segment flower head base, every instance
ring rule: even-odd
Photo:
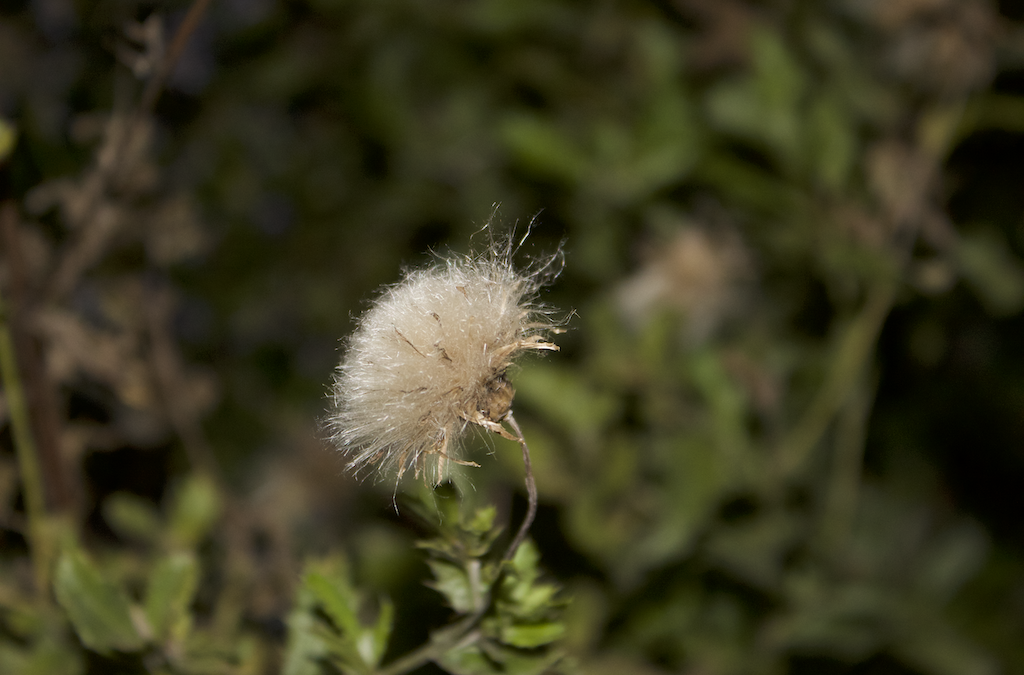
[[[557,273],[560,253],[525,271],[516,271],[511,260],[515,251],[511,237],[478,256],[451,257],[430,268],[408,272],[402,282],[387,289],[361,320],[335,373],[332,398],[334,407],[327,421],[332,440],[349,459],[349,467],[357,473],[376,469],[383,474],[397,471],[398,478],[411,467],[428,482],[438,484],[448,477],[449,462],[477,466],[459,458],[460,439],[471,423],[517,441],[501,424],[510,411],[515,391],[505,374],[517,356],[526,351],[559,350],[545,337],[554,327],[533,300],[540,287]]]

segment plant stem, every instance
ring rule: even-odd
[[[47,586],[47,567],[45,551],[43,520],[45,516],[45,505],[42,481],[24,393],[18,371],[17,360],[8,324],[6,306],[0,296],[0,366],[20,472],[26,518],[28,525],[27,538],[30,544],[37,587],[42,592]]]
[[[894,301],[897,287],[893,281],[886,279],[879,282],[869,292],[868,297],[861,311],[841,337],[839,347],[826,380],[802,418],[790,434],[784,439],[781,449],[779,477],[784,481],[803,469],[814,449],[851,393],[862,379],[882,327]]]
[[[165,83],[172,73],[188,42],[212,0],[195,0],[192,4],[178,28],[167,50],[164,54],[155,72],[146,85],[139,107],[140,115],[147,114],[153,110]]]
[[[490,605],[488,601],[471,615],[459,622],[439,632],[442,636],[432,638],[429,642],[384,667],[374,671],[374,675],[399,675],[414,669],[430,661],[435,661],[440,658],[448,651],[457,647],[462,643],[475,641],[479,636],[476,630],[477,625]],[[528,495],[528,508],[525,518],[503,557],[503,561],[511,560],[524,540],[536,515],[538,504],[537,490],[533,474],[528,445],[518,424],[511,412],[505,418],[515,433],[522,450],[525,468],[525,479]]]
[[[446,637],[438,639],[433,638],[428,642],[414,651],[399,658],[383,668],[374,671],[374,675],[399,675],[410,671],[430,661],[436,660],[449,650],[458,646],[461,642],[475,640],[477,636],[474,630],[484,611],[480,610],[456,624],[439,632],[445,633]]]
[[[868,421],[877,385],[877,378],[872,382],[864,376],[851,395],[847,404],[841,412],[837,421],[837,433],[828,490],[826,494],[822,522],[822,542],[827,552],[837,558],[841,557],[855,520],[862,476],[864,447]]]
[[[510,544],[504,556],[505,561],[511,560],[526,536],[531,525],[535,518],[538,505],[537,491],[528,447],[521,429],[510,411],[505,418],[516,434],[522,450],[525,469],[525,480],[528,496],[528,506],[527,513],[515,537]]]

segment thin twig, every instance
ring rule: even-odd
[[[878,378],[865,376],[857,385],[837,421],[837,435],[827,491],[822,516],[821,528],[822,546],[837,559],[843,554],[855,518],[862,477],[865,440],[867,425],[876,391]]]
[[[413,670],[431,661],[437,661],[448,651],[466,642],[471,642],[477,638],[475,630],[477,624],[484,613],[482,609],[440,632],[445,636],[441,638],[433,638],[428,642],[417,649],[397,659],[386,666],[375,671],[373,675],[399,675]]]
[[[878,337],[895,299],[897,285],[893,280],[885,279],[878,282],[871,290],[859,314],[842,335],[840,345],[831,365],[831,369],[824,384],[798,424],[782,443],[780,461],[780,477],[785,481],[804,468],[816,445],[825,434],[833,420],[861,379],[875,348]]]
[[[43,346],[30,328],[31,299],[29,274],[25,267],[18,213],[14,201],[8,201],[0,206],[0,239],[9,274],[9,293],[6,319],[24,389],[36,454],[40,465],[44,504],[60,512],[69,513],[74,511],[81,491],[62,455],[60,442],[61,418],[58,408],[56,388],[46,370]]]
[[[510,411],[505,418],[516,434],[522,450],[525,469],[525,480],[528,496],[528,509],[523,521],[515,537],[510,544],[503,558],[506,562],[511,560],[524,540],[535,518],[538,505],[537,491],[528,447],[521,429]]]
[[[197,27],[211,0],[196,0],[189,9],[177,30],[155,73],[148,82],[143,94],[139,108],[139,114],[147,114],[153,110],[161,92],[183,52],[191,36]]]
[[[86,194],[80,207],[76,209],[73,227],[79,234],[63,254],[45,292],[46,299],[51,302],[58,301],[73,288],[84,271],[99,258],[118,228],[116,219],[97,219],[104,198],[109,192],[117,177],[125,171],[125,159],[130,149],[138,142],[137,136],[144,131],[147,119],[152,113],[166,83],[211,0],[195,0],[177,30],[153,75],[147,83],[139,102],[123,125],[113,118],[108,125],[106,143],[112,143],[112,150],[105,158],[102,150],[97,153],[96,165],[86,178],[83,190]]]
[[[41,591],[47,587],[47,562],[44,554],[45,544],[42,540],[44,533],[45,506],[42,481],[24,393],[18,371],[16,356],[8,325],[6,309],[0,296],[0,365],[14,442],[18,459],[26,517],[28,522],[28,531],[37,588]]]

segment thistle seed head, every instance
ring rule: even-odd
[[[471,424],[515,439],[501,424],[510,411],[515,392],[506,373],[521,352],[559,349],[546,338],[558,329],[535,299],[537,291],[561,270],[561,252],[520,271],[511,264],[516,248],[510,235],[479,255],[451,256],[426,269],[409,271],[401,282],[386,289],[359,321],[333,378],[332,408],[327,424],[331,439],[348,460],[348,465],[357,475],[375,471],[380,475],[401,474],[411,468],[428,483],[438,484],[448,478],[449,462],[476,466],[460,458],[460,439]]]

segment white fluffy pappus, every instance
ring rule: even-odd
[[[400,283],[387,289],[359,321],[333,378],[332,411],[327,420],[331,440],[348,459],[348,465],[357,475],[376,470],[381,475],[397,473],[397,481],[410,467],[427,482],[437,485],[448,477],[449,462],[478,466],[460,458],[460,440],[471,423],[513,440],[520,440],[501,425],[510,412],[514,390],[506,375],[515,358],[525,351],[559,350],[546,336],[559,330],[535,299],[537,290],[560,272],[561,252],[520,272],[511,263],[516,249],[511,236],[478,255],[449,257],[432,267],[408,272]]]

